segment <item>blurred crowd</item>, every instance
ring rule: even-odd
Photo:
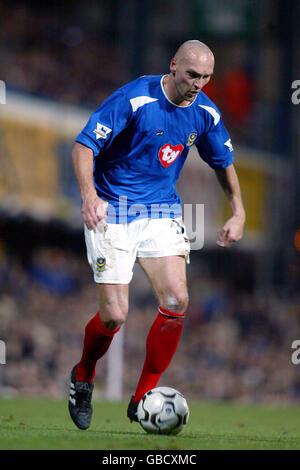
[[[91,17],[85,18],[88,12],[84,9],[80,18],[76,10],[76,5],[71,6],[67,4],[64,8],[46,7],[42,9],[33,3],[30,7],[30,2],[16,2],[12,8],[9,3],[0,1],[0,26],[1,30],[0,49],[1,77],[6,83],[9,88],[68,103],[92,106],[103,101],[114,89],[119,87],[126,74],[126,70],[121,52],[111,37],[106,35],[109,25],[104,24],[101,31],[101,18],[109,18],[108,14],[100,16],[101,4],[95,14],[99,26],[98,31],[93,29],[93,9],[88,10]],[[68,19],[68,9],[73,13]]]
[[[191,36],[189,15],[182,19],[182,32],[178,31],[178,39],[167,33],[166,28],[171,27],[169,17],[161,6],[161,2],[156,2],[157,18],[150,16],[147,22],[142,18],[148,37],[146,45],[142,40],[138,25],[131,25],[131,30],[123,26],[128,20],[121,17],[125,10],[120,11],[121,1],[113,3],[107,0],[91,1],[88,9],[83,1],[58,3],[49,2],[41,7],[38,3],[19,0],[12,4],[0,0],[0,46],[1,80],[5,81],[8,90],[13,90],[67,104],[95,109],[115,90],[140,75],[167,73],[170,53],[183,40]],[[214,50],[217,60],[213,80],[202,90],[219,106],[233,142],[277,152],[282,148],[286,153],[286,145],[281,144],[282,138],[280,113],[281,107],[277,102],[278,84],[270,88],[270,82],[262,77],[278,75],[278,63],[271,58],[271,63],[257,60],[256,46],[236,39],[229,43],[212,39],[208,40]],[[267,54],[268,50],[261,49],[260,54]],[[173,7],[181,4],[180,0]]]
[[[222,280],[209,276],[201,262],[193,258],[188,270],[190,298],[190,304],[178,349],[169,368],[161,379],[160,384],[179,388],[189,399],[216,400],[234,400],[246,402],[291,403],[300,402],[300,366],[291,363],[291,344],[296,339],[300,339],[300,325],[299,320],[300,298],[289,301],[282,301],[267,293],[264,297],[257,298],[250,293],[234,291]],[[87,322],[97,311],[97,293],[87,261],[71,252],[57,248],[44,248],[36,251],[29,265],[23,267],[19,261],[8,258],[4,250],[1,255],[0,272],[0,339],[6,342],[6,364],[0,366],[0,395],[9,397],[17,395],[67,397],[69,374],[72,367],[81,357],[84,329]],[[156,315],[157,302],[140,267],[136,265],[130,292],[130,312],[124,327],[124,358],[123,394],[126,399],[133,393],[143,364],[146,336]],[[95,384],[95,399],[106,397],[107,355],[98,363]]]

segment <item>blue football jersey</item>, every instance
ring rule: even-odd
[[[213,102],[201,91],[190,105],[186,107],[177,106],[169,100],[164,91],[162,83],[164,76],[143,76],[127,84],[108,97],[90,117],[85,127],[77,137],[76,141],[92,149],[94,157],[94,183],[98,195],[109,202],[107,222],[129,222],[138,217],[181,217],[181,199],[174,188],[191,146],[195,144],[202,159],[213,169],[225,168],[233,162],[233,151],[229,135],[222,121],[220,112]]]

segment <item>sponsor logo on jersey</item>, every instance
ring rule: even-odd
[[[97,122],[97,128],[94,130],[92,131],[96,134],[96,138],[97,140],[100,138],[106,139],[109,133],[112,132],[112,129],[111,129],[106,126],[102,124]]]
[[[97,267],[97,271],[100,272],[104,271],[106,263],[106,259],[104,258],[97,258],[96,263]]]
[[[164,168],[165,168],[171,165],[178,157],[181,153],[183,151],[184,147],[183,145],[179,145],[173,146],[170,144],[166,144],[160,148],[158,156],[161,163]]]
[[[155,133],[157,136],[160,136],[164,134],[164,131],[162,130],[156,130]]]
[[[233,147],[231,141],[231,139],[229,139],[223,144],[228,147],[231,152],[233,151]]]
[[[195,132],[193,132],[189,134],[188,139],[187,145],[190,146],[192,146],[194,143],[197,137],[197,133]]]

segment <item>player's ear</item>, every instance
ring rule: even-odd
[[[176,59],[175,57],[171,59],[170,66],[170,70],[172,75],[174,76],[176,72]]]

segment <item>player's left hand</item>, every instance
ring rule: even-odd
[[[239,241],[243,235],[244,223],[245,221],[243,217],[236,216],[232,216],[224,225],[218,234],[218,239],[216,242],[217,245],[221,247],[226,248],[230,247],[232,243]]]

